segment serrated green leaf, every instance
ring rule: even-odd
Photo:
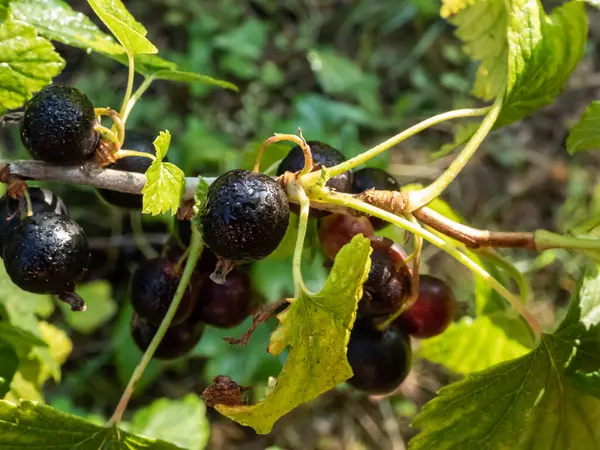
[[[578,122],[570,131],[567,140],[567,150],[572,155],[581,151],[600,149],[600,101],[593,101],[586,109]]]
[[[278,316],[280,324],[270,338],[269,353],[278,354],[289,346],[289,355],[275,386],[264,400],[251,406],[215,406],[219,411],[228,417],[252,428],[259,434],[269,433],[276,421],[297,406],[314,398],[351,377],[353,373],[346,359],[346,348],[356,314],[356,308],[362,293],[362,285],[368,275],[371,250],[369,240],[358,234],[351,242],[342,249],[336,258],[331,272],[322,290],[313,296],[303,294]]]
[[[237,86],[229,82],[223,80],[219,80],[209,76],[190,72],[175,70],[161,70],[154,73],[152,76],[156,79],[195,84],[214,85],[223,88],[232,90],[237,92],[238,90]]]
[[[529,351],[531,347],[525,346],[518,338],[510,335],[515,334],[527,335],[528,327],[518,318],[509,317],[503,313],[495,313],[489,316],[481,316],[475,319],[468,317],[463,318],[460,322],[452,323],[444,333],[433,338],[422,340],[418,356],[442,365],[456,373],[465,374],[486,369],[502,362],[521,356]],[[495,317],[503,320],[496,322]]]
[[[201,450],[207,446],[210,430],[206,414],[206,408],[204,403],[196,394],[189,394],[179,400],[173,400],[164,398],[154,401],[151,405],[136,412],[127,428],[129,432],[172,443],[188,450]]]
[[[72,415],[60,412],[48,406],[28,401],[24,401],[17,405],[7,401],[0,401],[0,448],[7,449],[19,448],[33,450],[71,449],[86,450],[175,450],[182,448],[159,440],[142,437],[120,430],[115,427],[104,427],[98,426]]]
[[[55,40],[65,44],[109,55],[125,54],[125,49],[110,36],[101,31],[90,19],[83,14],[75,11],[65,2],[61,0],[12,0],[11,9],[17,19],[34,26],[40,34],[51,40]]]
[[[79,332],[87,334],[91,333],[109,321],[117,313],[117,307],[116,303],[112,297],[112,288],[109,282],[100,280],[77,286],[76,293],[86,300],[87,308],[85,312],[73,312],[67,304],[61,305],[65,318],[71,327]]]
[[[161,131],[158,136],[153,142],[156,152],[156,158],[161,161],[164,159],[167,153],[170,146],[171,138],[170,132],[168,130],[164,131]]]
[[[136,21],[123,4],[121,0],[88,0],[88,2],[96,14],[131,55],[142,54],[153,54],[158,52],[158,49],[146,38],[147,32],[143,25]]]
[[[10,14],[0,25],[0,115],[9,110],[21,107],[31,96],[35,92],[40,90],[45,86],[51,83],[53,77],[59,74],[64,66],[64,60],[55,51],[51,43],[45,39],[38,36],[33,26],[14,20]]]
[[[4,397],[9,391],[12,380],[19,367],[19,359],[14,349],[7,342],[0,341],[0,399]]]
[[[443,388],[437,398],[427,404],[412,424],[422,430],[410,443],[409,450],[435,449],[439,450],[464,449],[554,449],[558,450],[581,449],[600,449],[600,428],[596,426],[600,418],[600,400],[576,389],[568,372],[582,350],[582,342],[591,337],[598,339],[597,329],[600,318],[600,274],[587,275],[571,300],[569,312],[555,334],[545,334],[536,349],[521,357],[468,376],[463,380]],[[600,370],[600,358],[594,356],[594,366],[589,369]]]

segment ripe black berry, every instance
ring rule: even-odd
[[[194,320],[201,321],[213,326],[223,328],[230,328],[239,325],[250,315],[252,307],[252,296],[250,279],[247,274],[237,268],[229,272],[223,285],[215,283],[208,277],[204,277],[200,289],[196,308],[192,316]]]
[[[236,169],[221,175],[209,188],[206,201],[199,213],[203,236],[206,243],[217,256],[237,262],[247,262],[264,258],[275,250],[283,238],[287,229],[289,218],[289,203],[283,188],[273,179],[265,175],[245,170]]]
[[[142,262],[133,275],[131,286],[131,302],[136,312],[151,323],[158,326],[166,315],[181,279],[182,269],[177,267],[177,261],[173,261],[166,258],[156,258]],[[172,325],[177,325],[187,319],[191,313],[196,303],[196,297],[189,286],[172,321]]]
[[[79,281],[88,268],[89,256],[87,239],[83,229],[67,216],[49,212],[34,215],[26,218],[9,235],[6,239],[3,255],[7,272],[13,282],[22,289],[33,293],[62,295],[73,291],[75,283]]]
[[[343,214],[331,214],[320,221],[319,228],[319,236],[321,247],[328,258],[333,260],[342,247],[349,243],[355,235],[360,234],[366,237],[370,237],[374,235],[374,231],[368,217],[355,217]]]
[[[325,167],[332,167],[347,160],[345,156],[338,150],[320,141],[307,141],[311,151],[315,170]],[[300,146],[294,146],[278,166],[277,175],[282,175],[286,172],[299,172],[304,166],[304,154]],[[352,188],[352,173],[349,171],[331,178],[326,184],[326,186],[338,192],[350,193]],[[328,212],[311,208],[310,212],[312,217],[323,217],[329,214]],[[298,214],[299,209],[297,205],[292,205],[292,210]]]
[[[183,356],[191,351],[197,344],[202,336],[204,329],[204,324],[200,322],[185,321],[181,324],[173,326],[168,329],[155,352],[153,357],[157,359],[174,359]],[[141,351],[146,351],[156,333],[158,328],[135,313],[134,314],[131,323],[131,334],[135,343]]]
[[[117,207],[129,209],[142,209],[142,195],[123,193],[111,190],[97,189],[100,196],[108,203]],[[145,173],[152,163],[152,159],[139,156],[131,156],[122,158],[111,164],[106,168],[116,170],[139,173]],[[123,146],[124,149],[133,150],[153,155],[157,155],[153,143],[153,139],[139,133],[128,131]]]
[[[351,332],[350,340],[348,346],[347,357],[354,374],[348,381],[350,385],[359,390],[369,394],[378,395],[386,394],[395,390],[406,377],[410,370],[412,362],[412,351],[410,345],[410,339],[397,327],[393,326],[382,332],[373,327],[370,321],[358,318]]]
[[[415,303],[397,319],[396,323],[405,329],[413,336],[419,338],[429,338],[440,334],[448,327],[454,316],[455,299],[451,289],[446,283],[438,278],[428,275],[420,275],[419,280],[419,295]]]
[[[412,277],[410,269],[405,262],[406,254],[400,245],[387,238],[371,238],[371,245],[373,249],[371,256],[371,266],[368,278],[363,287],[363,297],[359,303],[359,311],[361,315],[370,316],[388,315],[398,310],[404,303],[410,294]]]
[[[87,96],[74,87],[54,85],[46,87],[32,97],[27,104],[25,110],[21,128],[21,137],[26,148],[30,151],[34,158],[51,163],[64,165],[81,163],[90,157],[96,148],[100,135],[93,129],[97,123],[93,105]]]
[[[0,200],[0,250],[4,247],[5,240],[9,233],[13,231],[21,222],[21,212],[19,207],[20,201],[13,199],[6,194]],[[32,212],[34,215],[43,212],[53,212],[57,214],[68,215],[66,206],[60,198],[47,189],[33,188],[29,188],[28,191],[31,201]],[[25,198],[21,203],[25,206]]]
[[[384,170],[376,168],[364,168],[354,173],[352,183],[352,193],[359,194],[369,189],[384,190],[392,191],[399,190],[399,184],[389,173]],[[375,230],[378,230],[388,225],[388,222],[375,217],[371,217],[371,222]]]

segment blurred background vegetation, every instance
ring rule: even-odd
[[[127,127],[153,137],[166,128],[174,135],[169,157],[190,175],[216,175],[236,167],[251,168],[258,144],[275,132],[296,132],[299,126],[307,139],[325,141],[349,156],[356,155],[418,121],[445,110],[478,105],[469,94],[476,68],[462,52],[450,26],[439,17],[439,0],[128,0],[125,5],[149,29],[149,37],[161,50],[161,55],[187,69],[231,81],[240,87],[239,92],[156,81],[132,113]],[[600,209],[597,175],[600,159],[593,152],[569,158],[563,145],[568,128],[591,100],[600,98],[599,15],[590,10],[591,36],[585,59],[556,103],[522,122],[492,134],[474,160],[443,197],[474,226],[503,230],[568,229]],[[46,401],[64,410],[99,418],[109,416],[140,356],[129,336],[128,279],[138,260],[160,248],[172,226],[170,218],[130,216],[105,205],[91,188],[57,185],[51,188],[65,199],[72,215],[87,231],[95,254],[85,294],[90,310],[83,318],[61,311],[48,312],[50,321],[67,332],[75,344],[64,368],[62,383],[45,389]],[[270,436],[258,436],[208,410],[211,449],[260,449],[268,447],[291,449],[401,449],[414,431],[407,426],[412,416],[453,375],[421,360],[396,395],[383,399],[369,399],[341,387],[281,419]],[[247,348],[231,348],[220,337],[241,335],[249,323],[230,331],[208,330],[192,357],[173,363],[153,363],[137,391],[131,410],[162,396],[177,398],[191,392],[200,393],[214,375],[225,374],[244,385],[255,385],[255,395],[261,396],[268,376],[276,376],[284,359],[271,357],[265,351],[272,322],[258,330]],[[387,168],[401,184],[430,182],[449,164],[454,146],[469,129],[468,122],[442,124],[405,143],[369,164]],[[562,252],[547,252],[540,256],[518,251],[507,253],[520,270],[531,276],[536,296],[532,308],[544,323],[551,324],[567,299],[581,262]],[[120,106],[128,71],[108,59],[58,45],[68,67],[54,82],[75,85],[89,95],[97,106]],[[276,255],[249,268],[255,289],[267,301],[274,301],[291,292],[291,273],[288,255]],[[470,275],[432,248],[426,248],[424,267],[452,283],[465,312],[473,295]],[[16,130],[3,130],[3,158],[26,158]],[[318,253],[306,268],[307,277],[317,284],[326,275]],[[270,147],[263,168],[282,158],[287,148]],[[85,1],[73,0],[70,6],[93,17]]]

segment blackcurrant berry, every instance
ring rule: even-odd
[[[413,336],[419,338],[428,338],[441,334],[448,326],[454,317],[455,299],[452,291],[448,285],[440,279],[429,275],[420,275],[419,280],[419,294],[417,300],[409,309],[400,315],[396,322],[405,329]]]
[[[26,218],[8,235],[3,252],[6,270],[12,281],[23,290],[35,293],[46,294],[60,294],[72,291],[76,282],[80,280],[86,271],[89,263],[89,255],[87,239],[83,229],[67,216],[49,212],[34,215]]]
[[[371,254],[371,266],[367,280],[363,287],[363,297],[359,303],[359,313],[365,316],[374,316],[387,315],[396,311],[404,304],[410,293],[412,276],[409,268],[405,261],[406,254],[400,245],[387,238],[371,238],[371,245],[373,250]]]
[[[33,96],[26,105],[21,128],[21,137],[26,148],[30,151],[34,158],[51,163],[64,165],[81,163],[88,159],[95,150],[99,140],[99,134],[94,128],[97,123],[93,105],[87,96],[75,88],[66,86],[53,85],[44,88]]]
[[[199,290],[198,301],[192,317],[194,319],[221,328],[230,328],[238,325],[244,321],[250,314],[252,309],[252,295],[250,279],[247,274],[236,268],[227,274],[224,284],[219,284],[215,283],[207,276],[203,277],[201,286]]]
[[[347,354],[348,361],[353,371],[353,377],[348,380],[348,384],[359,390],[372,395],[380,395],[387,394],[395,390],[406,377],[410,370],[412,362],[412,352],[410,344],[410,338],[399,328],[393,326],[382,332],[376,329],[369,320],[357,319],[351,332]]]
[[[153,357],[157,359],[174,359],[183,356],[191,351],[197,344],[202,336],[204,329],[204,324],[200,322],[194,322],[189,320],[175,326],[169,327],[155,352]],[[131,323],[131,334],[135,343],[141,351],[146,351],[157,331],[158,327],[153,325],[134,312]]]
[[[97,189],[100,196],[108,203],[114,206],[127,209],[142,209],[142,194],[132,194],[103,189]],[[116,170],[139,173],[145,173],[151,165],[152,159],[140,156],[130,156],[122,158],[111,164],[106,168]],[[128,131],[123,146],[124,149],[133,150],[153,155],[157,155],[153,143],[153,139],[149,137],[139,133]]]
[[[307,144],[309,145],[313,159],[314,171],[323,167],[332,167],[347,160],[345,156],[338,150],[320,141],[308,141]],[[281,162],[277,170],[277,176],[282,175],[286,172],[299,172],[304,166],[304,154],[300,146],[295,146]],[[352,188],[352,173],[348,171],[329,179],[325,186],[338,192],[350,193]],[[311,208],[310,213],[312,217],[323,217],[329,214],[329,212]],[[296,214],[300,211],[298,205],[291,205],[292,209]]]
[[[389,173],[382,169],[376,168],[364,168],[354,173],[352,183],[352,193],[359,194],[369,189],[383,190],[392,191],[399,190],[399,184]],[[388,225],[388,222],[376,217],[371,217],[371,222],[375,230],[378,230]]]
[[[0,250],[4,247],[5,240],[9,233],[17,227],[21,222],[21,212],[19,206],[21,202],[25,206],[25,198],[21,201],[13,199],[10,196],[6,195],[0,198]],[[68,215],[66,206],[60,198],[47,189],[33,188],[29,188],[28,191],[31,201],[32,214],[36,214],[44,212],[53,212],[57,214]]]
[[[142,262],[133,275],[131,285],[131,302],[135,311],[142,317],[157,326],[162,322],[170,306],[180,281],[183,269],[177,266],[177,261],[172,261],[166,258],[156,258]],[[196,296],[189,285],[188,289],[184,295],[172,321],[173,325],[179,324],[189,317],[196,303]]]
[[[320,221],[319,228],[319,236],[321,247],[328,258],[333,260],[342,247],[349,243],[355,235],[360,234],[366,237],[374,236],[374,231],[368,217],[355,217],[343,214],[331,214]]]
[[[219,257],[237,262],[247,262],[264,258],[275,250],[285,235],[289,220],[289,203],[283,188],[273,179],[265,175],[245,170],[236,169],[221,175],[209,187],[206,201],[199,213],[204,241],[213,252]]]

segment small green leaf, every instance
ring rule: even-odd
[[[50,42],[38,36],[34,27],[19,21],[14,20],[10,15],[0,24],[0,115],[9,110],[21,107],[31,96],[35,92],[40,90],[45,86],[51,83],[53,77],[59,74],[64,66],[64,60],[55,52],[54,48]]]
[[[31,347],[38,346],[47,347],[46,342],[39,337],[28,331],[3,321],[0,324],[0,340],[10,343],[13,347],[24,348],[28,352]]]
[[[151,165],[146,173],[147,182],[142,191],[143,197],[143,213],[146,214],[158,215],[170,211],[175,214],[180,205],[185,189],[185,176],[182,170],[172,163],[166,163],[161,160],[166,156],[170,143],[171,137],[169,131],[161,132],[154,142],[156,153],[156,159]]]
[[[237,86],[229,82],[223,80],[219,80],[206,75],[197,74],[197,73],[175,70],[160,70],[152,74],[153,78],[162,80],[166,80],[185,83],[211,85],[232,90],[237,92],[238,90]]]
[[[516,334],[527,335],[528,327],[520,318],[510,317],[501,312],[486,316],[481,316],[475,319],[468,317],[463,318],[460,322],[452,323],[444,333],[431,339],[422,340],[418,356],[442,365],[456,373],[465,374],[485,369],[502,362],[521,356],[529,351],[530,347],[525,346],[518,338],[510,334]]]
[[[125,49],[110,36],[101,31],[90,19],[83,14],[75,11],[65,2],[61,0],[19,0],[11,2],[11,9],[17,19],[34,26],[40,34],[51,40],[55,40],[65,44],[109,55],[125,54]]]
[[[102,450],[175,450],[183,448],[166,442],[139,436],[120,430],[115,427],[100,427],[73,415],[64,413],[45,405],[23,400],[19,406],[7,401],[0,401],[0,448],[6,449],[17,448],[39,449],[50,450],[57,449]]]
[[[76,292],[87,301],[87,309],[84,313],[71,311],[68,305],[60,305],[67,321],[71,327],[79,332],[87,334],[91,333],[106,323],[114,316],[117,311],[117,306],[112,296],[112,288],[109,282],[105,281],[95,281],[78,286]]]
[[[207,197],[208,193],[209,185],[203,177],[199,175],[198,179],[199,181],[198,186],[194,195],[194,216],[192,219],[192,224],[197,230],[201,230],[201,224],[199,219],[198,212],[202,209]]]
[[[577,124],[571,129],[567,139],[567,150],[572,155],[581,151],[592,150],[596,150],[600,149],[600,101],[593,101],[586,109]]]
[[[0,399],[4,397],[9,391],[12,380],[19,367],[19,359],[14,349],[7,342],[0,341]]]
[[[537,449],[600,449],[600,428],[596,425],[600,419],[600,400],[575,388],[569,374],[570,369],[585,351],[582,343],[592,338],[597,345],[600,301],[600,274],[586,276],[571,300],[569,312],[555,333],[543,335],[540,344],[528,354],[473,374],[440,390],[438,397],[427,404],[412,424],[422,432],[410,441],[409,450],[433,449],[440,450],[486,449],[491,450],[508,448],[512,450]],[[588,372],[600,370],[600,357],[585,355]]]
[[[147,31],[140,23],[136,21],[123,4],[121,0],[87,0],[94,11],[102,21],[131,55],[142,54],[156,54],[158,50],[146,37]]]
[[[289,346],[289,355],[275,386],[264,400],[251,406],[215,406],[219,411],[230,418],[255,429],[257,433],[268,434],[276,421],[297,406],[314,398],[351,377],[352,371],[346,359],[346,348],[355,317],[357,304],[362,294],[362,287],[370,268],[370,250],[369,240],[358,234],[339,253],[323,289],[313,296],[303,294],[278,316],[281,323],[271,336],[269,353],[277,355]]]
[[[206,408],[204,403],[196,394],[188,394],[182,400],[161,399],[154,401],[151,405],[136,412],[126,430],[130,432],[155,439],[160,439],[166,442],[172,443],[188,450],[201,450],[207,446],[210,430],[206,414]]]

